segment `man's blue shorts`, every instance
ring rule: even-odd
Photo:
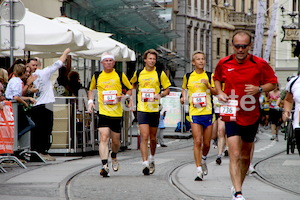
[[[212,115],[193,115],[191,119],[192,121],[192,123],[198,124],[203,126],[203,128],[207,128],[208,126],[212,125]]]
[[[259,119],[257,122],[251,125],[245,126],[240,125],[235,122],[225,122],[225,129],[227,137],[236,136],[234,135],[241,136],[241,137],[244,142],[254,142],[255,137],[258,129],[259,121]]]

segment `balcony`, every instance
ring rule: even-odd
[[[229,14],[228,19],[230,20],[227,22],[233,25],[238,28],[255,29],[256,23],[256,14],[251,14],[250,17],[247,13],[241,12],[237,12],[231,11]],[[269,20],[266,16],[265,19],[265,29],[269,27]]]

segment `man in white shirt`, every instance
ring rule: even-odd
[[[35,96],[36,100],[36,104],[34,106],[31,110],[31,118],[34,122],[36,126],[31,131],[31,150],[36,151],[40,154],[40,156],[46,160],[54,161],[56,159],[47,153],[51,146],[51,139],[53,124],[53,111],[48,108],[50,104],[55,102],[55,99],[53,91],[53,87],[50,79],[54,72],[61,68],[66,60],[68,55],[71,51],[68,47],[63,53],[61,57],[54,64],[43,69],[38,69],[32,74],[38,78],[33,82],[35,87],[38,91]]]

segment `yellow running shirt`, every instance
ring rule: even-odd
[[[189,103],[189,114],[190,116],[197,115],[205,115],[212,114],[211,94],[209,89],[208,89],[204,83],[201,83],[201,79],[204,79],[209,80],[207,75],[205,71],[203,73],[199,74],[198,74],[194,71],[193,71],[190,76],[187,84],[186,74],[185,76],[184,74],[182,87],[184,89],[188,89]],[[213,78],[211,78],[211,87],[215,87],[214,84]],[[213,74],[210,76],[213,77]]]
[[[90,86],[89,90],[97,89],[98,93],[99,110],[99,114],[108,116],[113,117],[122,117],[123,112],[121,102],[115,101],[116,96],[122,96],[122,86],[119,75],[118,74],[115,70],[115,68],[112,72],[108,73],[107,74],[104,70],[98,77],[97,82],[97,87],[96,84],[95,76],[93,75]],[[132,86],[129,81],[127,77],[123,72],[122,75],[122,80],[123,84],[129,89],[132,89]]]
[[[159,110],[159,102],[157,99],[153,99],[154,95],[159,93],[160,91],[160,83],[158,78],[158,74],[155,67],[153,71],[148,71],[144,68],[139,75],[138,86],[138,92],[137,101],[138,99],[137,109],[138,111],[147,112],[158,112]],[[162,87],[165,89],[172,85],[171,84],[167,76],[163,71],[160,78]],[[132,83],[136,83],[137,81],[136,71],[130,81]]]

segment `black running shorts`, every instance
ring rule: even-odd
[[[159,112],[144,112],[138,111],[137,114],[137,119],[139,124],[149,124],[150,127],[158,127],[159,122],[160,114]]]
[[[254,142],[255,137],[258,129],[259,121],[259,119],[256,123],[251,125],[245,126],[240,125],[235,122],[225,122],[225,129],[227,137],[235,136],[236,135],[241,136],[242,140],[245,142]]]
[[[111,131],[118,133],[121,133],[122,121],[122,117],[112,117],[104,115],[98,114],[99,119],[98,122],[98,128],[105,127],[107,127],[111,129]]]

